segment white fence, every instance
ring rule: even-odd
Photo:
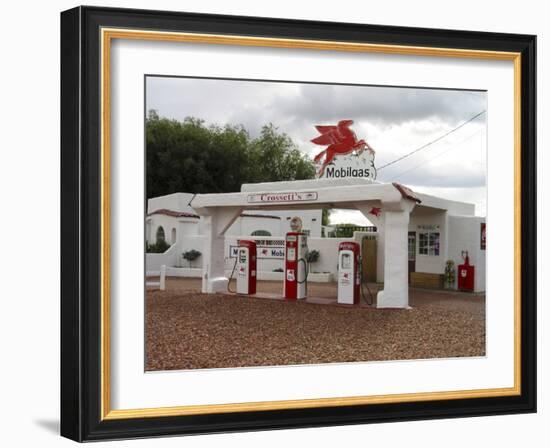
[[[256,241],[258,249],[257,271],[259,279],[282,279],[282,272],[276,272],[283,269],[284,253],[284,237],[246,237],[226,236],[225,241],[224,257],[226,270],[230,274],[234,264],[238,239],[250,239]],[[190,236],[182,238],[163,254],[146,254],[146,271],[158,272],[163,264],[167,266],[167,276],[202,277],[202,256],[190,263],[182,258],[182,253],[193,249],[204,253],[204,238],[200,236]],[[320,251],[318,261],[310,265],[311,280],[325,281],[337,272],[337,253],[339,243],[343,241],[355,241],[359,242],[366,233],[362,232],[356,232],[353,238],[308,238],[308,249]]]
[[[151,271],[146,271],[146,278],[155,277],[159,276],[159,282],[153,281],[146,281],[146,287],[157,287],[163,291],[165,290],[166,280],[166,274],[167,272],[166,265],[162,265],[159,272]]]

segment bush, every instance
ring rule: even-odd
[[[444,273],[444,277],[445,287],[448,288],[453,288],[455,280],[455,264],[453,260],[448,260],[447,259]]]
[[[163,253],[171,246],[163,240],[159,240],[158,242],[153,244],[148,244],[150,243],[146,242],[146,253]]]
[[[192,266],[192,262],[201,256],[201,252],[193,249],[182,253],[182,257],[189,262],[190,269]]]
[[[308,263],[314,263],[318,261],[320,256],[320,254],[318,250],[310,250],[312,251],[308,251],[306,255],[306,259]]]

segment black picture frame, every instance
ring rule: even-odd
[[[78,7],[61,13],[61,375],[61,435],[79,441],[306,427],[536,412],[536,111],[536,36],[526,35],[293,20],[92,7]],[[277,410],[157,417],[101,419],[101,252],[100,247],[102,204],[101,193],[101,109],[100,29],[104,27],[310,40],[366,43],[521,53],[521,59],[521,241],[521,304],[520,308],[521,348],[520,360],[521,378],[521,394],[511,396]]]

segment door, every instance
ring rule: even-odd
[[[375,237],[371,237],[365,236],[362,242],[362,266],[363,280],[367,282],[377,282],[377,242]]]
[[[408,234],[408,279],[409,285],[411,282],[411,273],[416,271],[416,232],[411,230]]]

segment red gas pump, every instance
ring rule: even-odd
[[[307,237],[304,233],[298,232],[287,232],[285,242],[285,262],[284,295],[285,299],[291,300],[302,299],[306,298],[307,292],[307,283],[308,267],[306,258],[307,250]]]
[[[361,264],[360,245],[355,242],[341,242],[339,245],[338,260],[338,303],[345,304],[360,304],[361,273]]]
[[[458,290],[465,291],[474,292],[474,285],[475,271],[474,266],[470,265],[469,260],[469,256],[467,251],[462,251],[461,255],[465,263],[458,266],[458,275],[457,284]]]
[[[236,293],[250,295],[256,293],[257,274],[257,249],[255,241],[247,240],[239,240],[238,243],[237,259],[236,261],[237,277],[236,281],[237,285]]]

